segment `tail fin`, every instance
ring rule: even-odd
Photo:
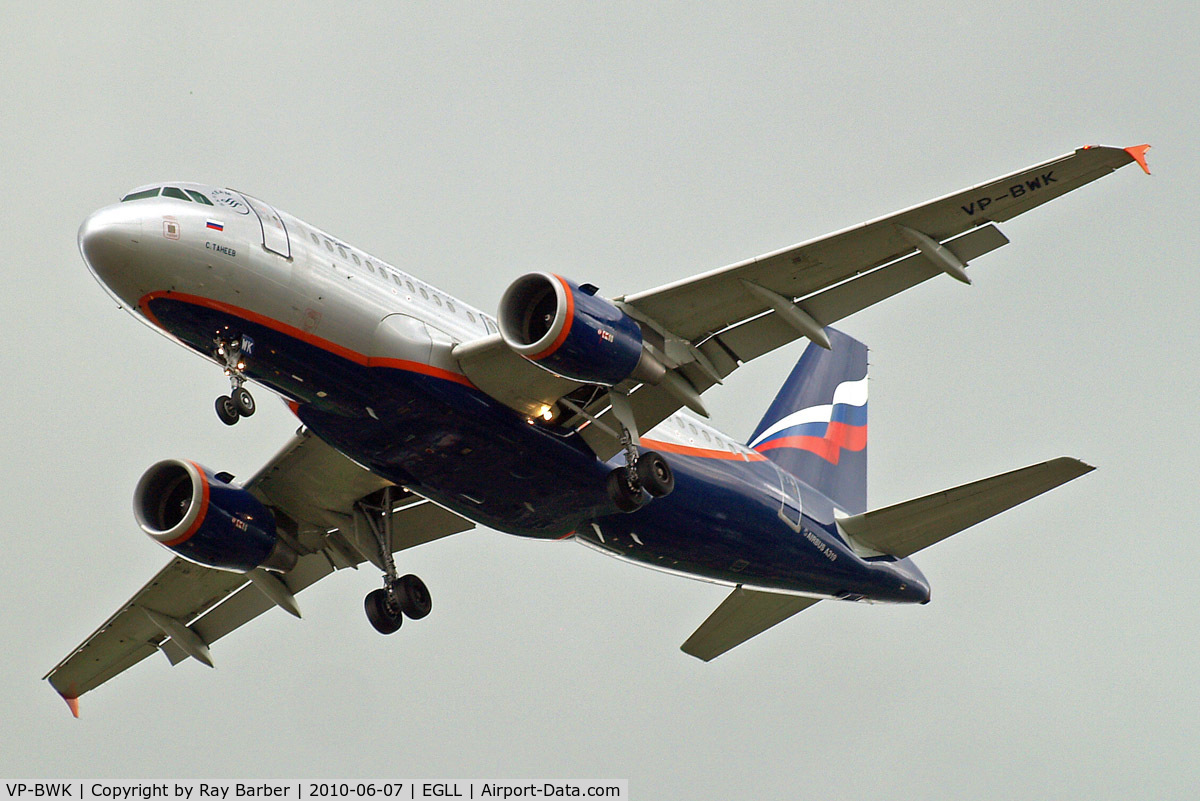
[[[867,349],[864,344],[832,328],[826,328],[833,349],[827,351],[811,342],[749,440],[749,446],[832,500],[836,507],[850,514],[865,513],[867,506]]]

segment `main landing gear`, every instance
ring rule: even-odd
[[[225,364],[225,374],[230,378],[231,390],[230,395],[222,395],[216,399],[215,406],[219,419],[227,425],[234,425],[241,418],[253,415],[256,408],[255,402],[249,391],[244,388],[245,379],[244,370],[246,365],[243,355],[243,343],[241,337],[230,341],[218,337],[214,342],[216,346],[215,356]]]
[[[608,474],[606,488],[608,495],[621,512],[632,513],[642,507],[646,501],[643,489],[653,498],[667,496],[674,488],[674,475],[667,461],[658,452],[648,451],[639,455],[632,432],[623,424],[621,431],[621,440],[626,462],[624,466],[615,468]]]
[[[364,600],[364,607],[368,620],[377,631],[383,634],[392,634],[401,627],[404,617],[416,620],[426,617],[432,609],[431,596],[424,582],[414,574],[398,576],[393,556],[392,515],[392,487],[387,487],[381,493],[382,499],[378,506],[363,502],[358,504],[375,538],[385,570],[384,587],[368,593]]]

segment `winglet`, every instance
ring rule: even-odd
[[[1128,153],[1147,175],[1151,174],[1147,164],[1145,153],[1151,146],[1148,144],[1141,145],[1124,148],[1125,152]]]
[[[61,696],[70,709],[73,715],[77,720],[80,716],[78,698],[65,695]]]

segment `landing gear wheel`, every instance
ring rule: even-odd
[[[231,426],[237,423],[240,417],[237,405],[231,397],[223,395],[216,399],[215,406],[217,415],[224,424]]]
[[[255,402],[249,391],[242,387],[238,387],[232,393],[232,400],[239,415],[243,417],[248,417],[254,414],[256,407]]]
[[[396,589],[403,614],[413,620],[417,620],[425,617],[430,613],[432,605],[430,594],[426,586],[420,578],[411,573],[400,578],[397,583]]]
[[[606,484],[606,488],[610,498],[621,512],[631,513],[641,508],[645,501],[640,488],[635,490],[630,486],[626,476],[626,468],[618,467],[609,473]]]
[[[388,593],[386,589],[378,589],[369,593],[364,600],[364,606],[367,617],[373,627],[381,634],[391,634],[399,630],[403,622],[403,615],[399,607],[393,608],[388,601]]]
[[[637,462],[636,467],[637,474],[642,487],[652,496],[656,498],[666,496],[674,490],[674,478],[673,473],[669,465],[661,455],[655,452],[650,451],[641,455]]]

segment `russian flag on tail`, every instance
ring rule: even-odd
[[[867,445],[867,378],[843,382],[836,387],[832,403],[813,406],[796,411],[773,424],[751,441],[750,447],[760,452],[783,447],[799,448],[816,454],[832,464],[838,464],[842,450],[862,451]]]
[[[867,448],[868,442],[867,413],[867,349],[864,344],[833,328],[826,328],[832,349],[826,350],[812,343],[807,347],[749,440],[748,445],[784,470],[831,500],[838,509],[850,514],[866,511]]]

